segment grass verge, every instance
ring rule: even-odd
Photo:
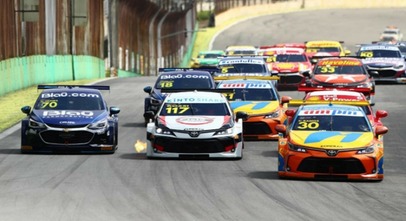
[[[0,97],[0,133],[16,124],[22,120],[26,115],[21,112],[21,107],[28,105],[32,107],[39,94],[40,90],[37,90],[37,86],[33,86],[28,88],[18,91],[10,93]],[[87,84],[95,81],[100,79],[91,79],[89,80],[82,80],[62,82],[56,83],[58,85],[78,85]]]

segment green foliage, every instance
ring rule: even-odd
[[[198,11],[197,20],[200,21],[204,21],[209,19],[210,15],[212,12],[210,11],[200,11],[199,13]]]

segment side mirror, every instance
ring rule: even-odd
[[[275,130],[280,133],[282,133],[285,137],[286,133],[286,126],[283,124],[278,124],[275,126]]]
[[[388,128],[384,126],[377,126],[375,129],[375,135],[377,136],[385,134],[388,132]]]
[[[31,109],[31,107],[29,106],[25,106],[21,108],[21,111],[26,114],[28,115],[30,113]]]
[[[376,114],[376,121],[377,121],[382,118],[384,118],[388,116],[388,112],[383,110],[377,110],[375,116]]]
[[[370,76],[374,77],[378,77],[379,75],[378,71],[369,71],[368,74],[369,72]]]
[[[285,111],[285,114],[289,117],[293,117],[295,114],[296,110],[292,109],[289,109]]]
[[[240,111],[236,113],[236,119],[238,120],[239,119],[243,119],[244,120],[248,119],[248,114],[245,112]]]
[[[148,111],[146,112],[145,112],[143,116],[145,117],[143,118],[154,119],[155,115],[153,111]]]
[[[150,86],[145,86],[147,87],[143,87],[145,88],[143,89],[145,93],[146,93],[150,94],[152,91],[152,87]]]
[[[293,99],[289,96],[282,96],[281,101],[281,103],[282,105],[286,103],[289,103],[290,99],[291,100]]]
[[[117,114],[121,111],[120,110],[118,107],[112,106],[111,108],[110,106],[109,113],[110,111],[110,116]]]
[[[301,73],[303,74],[302,75],[307,78],[310,78],[310,72],[309,71],[305,71]]]
[[[351,53],[351,51],[349,50],[345,50],[344,52],[346,56],[350,55]]]

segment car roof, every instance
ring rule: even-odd
[[[164,102],[165,103],[228,103],[227,99],[220,93],[215,92],[197,91],[189,91],[187,92],[182,92],[172,93],[168,94]]]
[[[68,92],[85,93],[96,93],[101,94],[101,93],[98,89],[86,88],[55,88],[51,89],[45,89],[41,92],[44,93],[53,93]]]
[[[222,50],[209,50],[207,51],[200,51],[199,54],[217,54],[222,55],[226,53]]]
[[[306,94],[305,99],[308,100],[316,97],[320,97],[322,96],[328,98],[329,96],[333,96],[338,98],[339,100],[340,98],[341,97],[345,97],[352,100],[352,99],[360,101],[365,101],[367,100],[365,96],[362,93],[353,91],[335,90],[325,90],[323,91],[313,91]]]
[[[341,46],[341,42],[337,41],[325,40],[320,40],[316,41],[310,41],[306,42],[306,47],[320,47],[337,46]]]

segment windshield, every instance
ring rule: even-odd
[[[192,103],[188,104],[184,103],[165,103],[160,113],[161,116],[177,116],[190,115],[217,116],[222,116],[231,115],[226,103]]]
[[[355,117],[345,116],[320,116],[322,115],[314,116],[310,116],[298,116],[297,120],[295,121],[293,126],[293,130],[303,130],[326,131],[342,131],[365,132],[370,132],[371,129],[367,121],[364,117],[360,116]]]
[[[306,52],[340,52],[340,48],[338,47],[310,47],[306,49]]]
[[[230,65],[225,65],[219,66],[219,68],[221,71],[221,73],[265,73],[266,71],[265,65],[261,64],[234,64]]]
[[[234,89],[233,88],[234,92],[224,93],[224,94],[229,101],[272,101],[277,100],[277,97],[275,93],[272,89]]]
[[[276,57],[276,61],[279,62],[303,62],[307,61],[305,55],[291,55],[287,54],[285,55],[277,55]]]
[[[52,93],[52,97],[48,96],[50,93],[45,93],[41,94],[39,98],[36,102],[34,106],[35,109],[48,110],[104,110],[103,100],[99,94],[86,93],[80,93],[62,92],[60,93]],[[60,96],[54,96],[58,94]]]
[[[400,51],[392,50],[366,50],[358,53],[359,56],[362,57],[367,58],[372,57],[376,58],[381,57],[398,58],[402,57]]]
[[[223,56],[220,54],[201,54],[197,57],[202,58],[217,58]]]

